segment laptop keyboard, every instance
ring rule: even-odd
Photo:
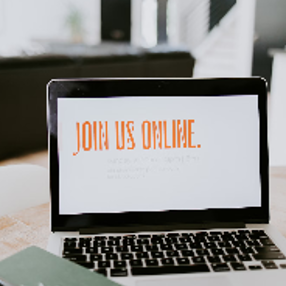
[[[237,271],[286,268],[285,262],[281,263],[276,263],[286,258],[283,254],[263,230],[254,230],[222,231],[212,231],[169,233],[155,234],[136,234],[112,236],[93,236],[67,237],[63,239],[62,257],[87,268],[109,277],[117,277],[185,273]]]

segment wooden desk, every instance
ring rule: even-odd
[[[46,248],[49,235],[49,204],[42,205],[24,210],[11,215],[0,217],[0,260],[13,254],[14,253],[31,245],[36,245],[43,248]],[[286,238],[286,167],[271,167],[270,178],[271,216],[271,221]]]
[[[16,252],[25,248],[31,245],[35,245],[45,249],[47,246],[48,239],[50,231],[49,230],[49,204],[44,204],[39,206],[33,207],[13,214],[0,217],[0,260],[11,255]]]

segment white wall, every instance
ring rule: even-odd
[[[194,76],[211,76],[215,77],[220,76],[251,76],[254,35],[255,9],[256,0],[238,0],[235,6],[209,34],[208,32],[210,0],[169,0],[173,8],[171,12],[171,19],[174,24],[170,36],[170,43],[179,45],[184,44],[188,46],[194,57],[196,57],[196,64]],[[219,64],[222,68],[216,68]]]
[[[209,15],[209,10],[210,0],[169,0],[169,15],[170,19],[169,40],[170,44],[177,45],[181,45],[183,44],[187,46],[192,50],[200,44],[204,39],[208,31]]]
[[[76,6],[83,15],[83,25],[85,33],[83,38],[86,43],[95,44],[99,41],[100,29],[100,0],[43,0],[39,1],[35,0],[0,0],[0,54],[11,54],[30,48],[32,40],[39,40],[68,41],[70,37],[68,26],[66,24],[66,18],[69,12],[70,5]]]
[[[270,166],[286,166],[286,100],[286,96],[285,92],[286,88],[286,53],[281,51],[276,53],[274,57],[273,66],[271,86],[271,90],[269,98],[269,140],[270,162]]]
[[[238,48],[237,66],[238,76],[251,76],[252,72],[252,64],[253,52],[254,36],[255,16],[255,12],[256,0],[238,0],[237,3],[237,21],[236,19],[238,42],[237,40]]]

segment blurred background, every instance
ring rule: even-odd
[[[46,84],[53,78],[98,77],[235,77],[262,76],[269,82],[269,124],[270,162],[273,166],[286,166],[286,98],[284,90],[286,90],[286,0],[97,0],[0,0],[0,148],[0,165],[25,161],[47,166],[46,95]]]

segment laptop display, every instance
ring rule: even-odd
[[[60,176],[59,187],[59,213],[65,215],[84,213],[112,213],[116,212],[180,210],[197,210],[213,208],[232,208],[261,207],[261,193],[259,165],[259,128],[258,95],[237,95],[193,96],[127,96],[100,98],[58,98],[58,126],[59,172]]]

